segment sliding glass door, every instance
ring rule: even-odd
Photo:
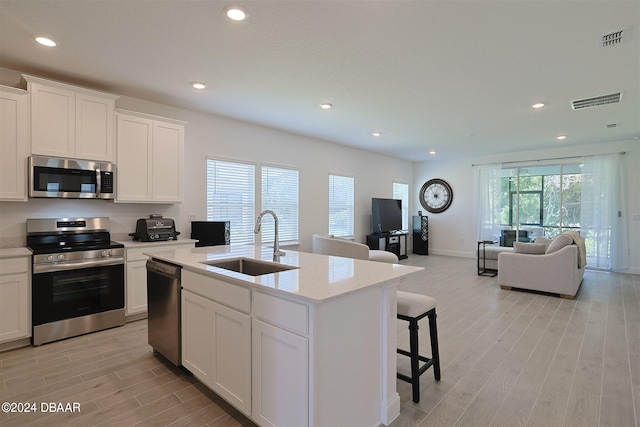
[[[580,229],[581,205],[581,177],[580,164],[560,164],[558,165],[549,165],[518,167],[503,169],[503,180],[502,184],[504,209],[501,219],[502,226],[517,231],[518,241],[532,241],[538,236],[544,236],[552,238],[566,231]]]
[[[585,240],[588,266],[592,268],[610,269],[623,272],[628,265],[628,242],[626,222],[623,213],[626,202],[625,169],[623,159],[624,153],[610,155],[594,156],[568,160],[564,163],[523,165],[509,167],[501,164],[476,165],[475,176],[475,220],[479,240],[499,241],[502,246],[512,246],[515,241],[531,241],[540,236],[552,238],[566,231],[578,231]]]

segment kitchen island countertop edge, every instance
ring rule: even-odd
[[[279,258],[275,263],[295,267],[290,270],[258,276],[252,276],[205,264],[207,262],[227,259],[246,258],[264,262],[274,262],[272,247],[253,245],[222,245],[196,248],[178,248],[170,250],[154,251],[152,247],[144,254],[151,258],[177,265],[187,270],[217,279],[283,295],[301,298],[313,302],[321,302],[372,286],[378,286],[418,272],[424,269],[418,267],[331,256],[287,250],[285,255]]]

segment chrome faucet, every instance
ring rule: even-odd
[[[285,255],[286,252],[280,251],[279,247],[278,226],[278,220],[277,216],[274,211],[268,210],[263,210],[259,215],[256,221],[254,232],[256,234],[260,233],[261,225],[261,221],[263,216],[268,213],[272,215],[274,219],[275,228],[274,245],[274,259],[281,256]]]

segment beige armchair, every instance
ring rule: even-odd
[[[394,254],[390,252],[378,250],[370,250],[368,246],[364,244],[344,239],[327,236],[323,236],[314,234],[312,240],[312,249],[313,253],[358,259],[394,263],[398,263],[398,257]]]
[[[515,288],[553,293],[565,298],[574,298],[579,289],[583,278],[585,265],[584,256],[584,240],[578,237],[575,242],[572,237],[563,234],[550,241],[543,243],[514,243],[513,252],[501,252],[498,257],[498,282],[503,290]]]

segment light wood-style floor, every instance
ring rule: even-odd
[[[398,381],[402,403],[401,415],[391,426],[638,426],[640,421],[640,276],[587,271],[583,285],[575,301],[545,295],[500,289],[495,278],[476,276],[474,259],[411,255],[403,264],[423,266],[426,271],[402,284],[401,289],[433,296],[438,300],[438,319],[442,380],[435,383],[431,369],[421,377],[421,402],[412,403],[410,384]],[[0,414],[0,426],[130,426],[253,426],[251,422],[193,378],[154,355],[146,342],[146,320],[141,320],[121,327],[37,347],[27,347],[0,353],[0,402],[36,403],[38,414]],[[80,413],[41,413],[41,404],[80,403]],[[428,326],[426,320],[421,329],[421,345],[424,353],[429,354]],[[398,321],[399,341],[403,346],[407,341],[406,322]],[[407,363],[401,357],[398,367],[405,372]]]

